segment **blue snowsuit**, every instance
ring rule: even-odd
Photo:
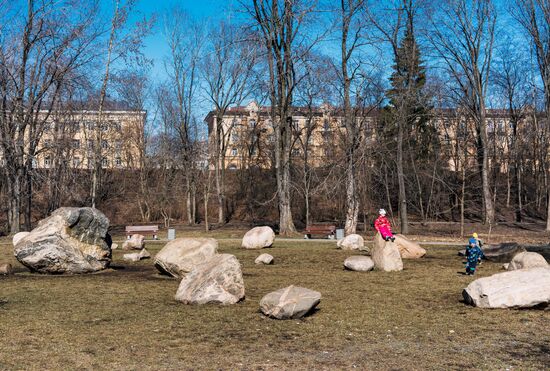
[[[472,237],[469,241],[469,244],[466,249],[466,256],[467,260],[466,267],[466,274],[473,275],[475,272],[478,262],[484,255],[478,243],[478,240]]]

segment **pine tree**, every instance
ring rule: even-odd
[[[399,189],[399,214],[401,229],[401,233],[408,233],[407,194],[405,186],[404,161],[404,147],[419,157],[426,157],[433,147],[435,132],[428,126],[430,109],[429,99],[424,89],[426,81],[425,68],[422,63],[420,51],[414,35],[413,22],[413,17],[411,9],[407,9],[407,26],[403,37],[394,55],[395,64],[392,66],[393,72],[390,78],[391,88],[387,93],[389,102],[383,113],[382,119],[385,126],[386,136],[396,137],[397,152],[397,174]]]

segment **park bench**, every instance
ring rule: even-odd
[[[128,239],[130,239],[131,235],[138,233],[146,236],[147,235],[152,235],[154,240],[158,239],[157,236],[159,229],[157,225],[142,225],[140,226],[126,226],[126,230],[125,228],[126,234]]]
[[[336,226],[334,225],[320,224],[316,225],[310,225],[306,227],[306,233],[305,237],[309,239],[313,235],[320,235],[325,236],[328,238],[334,238],[336,230]]]

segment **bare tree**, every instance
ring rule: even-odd
[[[484,220],[491,227],[495,219],[495,211],[489,179],[489,142],[487,132],[487,111],[486,106],[488,83],[491,70],[495,32],[496,14],[492,0],[446,0],[441,3],[438,11],[432,16],[431,27],[428,36],[432,45],[441,59],[444,63],[449,74],[457,85],[459,99],[468,110],[476,126],[476,135],[477,159],[482,181],[482,197],[484,205],[485,216]]]
[[[137,62],[142,64],[147,62],[141,53],[144,36],[148,34],[152,25],[149,21],[143,20],[136,23],[134,27],[130,27],[130,23],[129,18],[134,10],[136,0],[114,0],[113,5],[113,10],[108,31],[108,37],[106,40],[107,47],[105,56],[104,69],[99,90],[98,105],[98,118],[92,133],[94,145],[93,150],[93,155],[92,180],[90,190],[91,206],[95,208],[97,203],[97,194],[101,184],[102,169],[104,165],[102,149],[104,126],[103,120],[105,103],[107,95],[108,87],[113,71],[113,67],[120,60],[127,59],[132,56],[141,60]]]
[[[534,51],[544,91],[544,107],[546,115],[546,124],[550,123],[550,25],[550,3],[545,0],[516,0],[515,15],[527,33],[531,45]],[[547,190],[547,219],[546,230],[550,232],[550,190]],[[544,158],[544,164],[548,158]]]
[[[296,231],[292,217],[291,202],[291,182],[290,175],[292,132],[291,128],[293,95],[297,83],[295,71],[295,66],[301,54],[311,46],[300,44],[299,36],[306,17],[313,10],[314,4],[309,4],[305,1],[279,0],[252,0],[252,6],[243,3],[254,22],[254,27],[259,30],[266,53],[267,64],[269,75],[269,95],[271,103],[271,119],[275,137],[275,168],[277,183],[277,190],[280,234],[287,235]]]
[[[241,104],[254,88],[254,80],[253,73],[257,58],[255,44],[243,37],[243,29],[221,21],[218,25],[212,27],[209,34],[209,43],[202,66],[202,75],[205,82],[206,94],[210,102],[214,105],[215,115],[212,134],[214,155],[212,161],[214,165],[216,190],[218,205],[218,224],[222,225],[227,222],[226,217],[226,187],[225,183],[226,163],[225,165],[228,140],[231,134],[232,124],[224,125],[223,119],[229,107]]]
[[[4,19],[3,23],[10,22],[11,26],[2,30],[0,53],[0,143],[5,165],[3,169],[9,196],[8,223],[11,234],[20,231],[20,213],[24,211],[26,229],[30,228],[31,220],[33,185],[33,164],[45,126],[57,104],[60,94],[71,73],[88,61],[90,44],[97,36],[92,27],[97,8],[95,2],[83,6],[68,2],[62,6],[54,1],[29,0],[17,15],[6,13],[10,20]]]
[[[357,178],[357,158],[356,153],[359,149],[360,139],[360,129],[355,110],[352,106],[351,90],[361,66],[360,60],[357,56],[358,49],[365,44],[364,34],[365,26],[362,14],[365,9],[366,4],[364,0],[340,0],[340,19],[339,26],[341,34],[340,71],[342,84],[343,112],[343,121],[346,131],[344,144],[346,153],[346,205],[345,234],[351,234],[356,232],[358,219],[359,205]]]
[[[166,120],[170,114],[170,121],[178,137],[181,156],[181,164],[185,173],[186,212],[188,224],[196,224],[196,163],[194,143],[197,138],[197,120],[194,112],[199,86],[199,64],[204,38],[204,30],[199,24],[191,22],[186,14],[181,9],[175,8],[165,18],[165,28],[164,32],[170,48],[170,54],[165,64],[169,78],[167,86],[169,95],[174,98],[174,102],[165,104],[164,108],[169,110],[163,115]]]

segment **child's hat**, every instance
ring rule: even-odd
[[[382,209],[379,210],[379,214],[382,215],[386,215],[386,210],[382,208]]]
[[[477,239],[478,238],[478,234],[474,232],[472,235],[473,237]]]

